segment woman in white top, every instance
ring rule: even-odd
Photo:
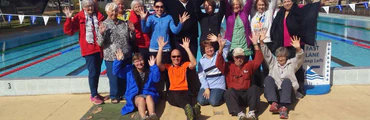
[[[270,29],[273,21],[274,13],[277,7],[277,0],[271,0],[270,4],[268,1],[269,0],[256,0],[256,2],[254,4],[254,9],[258,12],[256,12],[251,20],[251,29],[253,34],[255,34],[257,32],[266,31],[266,33],[270,33]],[[271,39],[269,34],[266,34],[266,38],[263,40],[265,44],[269,48],[272,46]]]
[[[258,34],[261,32],[263,32],[268,33],[264,39],[263,40],[265,45],[270,49],[272,48],[272,42],[270,36],[270,29],[273,21],[274,13],[277,7],[277,4],[278,0],[271,0],[270,4],[268,1],[269,0],[256,0],[256,2],[254,2],[254,5],[253,9],[258,12],[256,12],[251,20],[251,30],[253,34]],[[266,76],[269,74],[268,66],[267,66],[266,62],[263,62],[262,66],[263,68],[263,75]]]

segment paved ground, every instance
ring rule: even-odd
[[[314,96],[307,96],[298,102],[294,110],[290,111],[290,119],[295,120],[339,120],[337,119],[346,120],[370,120],[370,116],[365,113],[370,113],[370,102],[369,104],[370,96],[370,85],[366,86],[334,86],[329,94]],[[0,97],[0,120],[21,120],[25,119],[32,120],[63,120],[76,120],[81,118],[92,106],[88,99],[89,94],[68,94],[66,95],[50,95],[28,96],[8,96]],[[238,118],[229,116],[225,103],[221,107],[212,107],[210,106],[202,107],[202,113],[204,115],[199,118],[202,120],[206,119],[213,120],[235,120]],[[161,120],[185,120],[185,116],[183,110],[179,108],[173,107],[167,103],[160,106],[166,109],[162,111],[157,111],[160,116],[161,114]],[[273,115],[267,111],[268,107],[265,98],[261,95],[261,106],[260,113],[262,113],[259,117],[260,120],[274,120],[278,119],[278,115]]]

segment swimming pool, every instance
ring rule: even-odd
[[[85,65],[85,61],[83,57],[81,57],[80,50],[78,43],[78,33],[73,36],[61,36],[17,47],[3,52],[1,57],[0,72],[4,76],[0,79],[19,78],[42,77],[78,76],[87,76],[88,72]],[[356,66],[370,66],[370,54],[370,48],[366,47],[370,45],[370,37],[366,36],[370,34],[370,21],[365,19],[356,19],[336,16],[320,15],[318,25],[317,40],[332,40],[332,60],[331,67]],[[104,63],[102,65],[102,72],[106,69]],[[4,75],[6,72],[11,73],[8,71],[14,71],[10,74]],[[201,57],[198,53],[198,59]],[[221,25],[225,27],[225,24]],[[24,66],[29,66],[25,68]]]

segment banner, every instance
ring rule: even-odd
[[[36,16],[31,16],[31,24],[35,24]]]
[[[305,56],[304,60],[303,67],[306,71],[305,72],[305,87],[307,91],[305,92],[308,94],[312,94],[316,95],[321,94],[325,94],[329,92],[330,90],[330,74],[331,68],[330,70],[331,58],[331,41],[317,41],[317,45],[313,46],[305,45]]]
[[[337,7],[340,11],[341,13],[342,11],[342,6],[341,5],[337,5]]]
[[[349,4],[350,8],[355,12],[355,4]]]
[[[43,16],[43,18],[45,25],[46,26],[49,19],[49,16]]]
[[[12,16],[10,15],[5,16],[7,17],[8,22],[9,24],[12,18]]]
[[[327,14],[329,14],[329,6],[324,6],[322,7]]]
[[[61,18],[60,16],[57,16],[56,19],[58,26],[60,24]]]
[[[363,3],[366,9],[368,10],[368,6],[369,2],[365,2]]]
[[[24,15],[18,15],[19,20],[20,24],[22,24],[24,19]]]

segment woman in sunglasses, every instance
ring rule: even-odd
[[[183,13],[181,17],[179,14],[179,17],[180,23],[176,26],[173,19],[170,14],[165,13],[165,9],[163,2],[160,0],[154,3],[154,6],[155,14],[151,15],[146,19],[147,13],[149,12],[144,12],[143,8],[140,9],[141,25],[142,29],[144,33],[148,33],[150,30],[152,35],[150,41],[149,52],[150,56],[156,56],[158,52],[158,44],[157,40],[161,35],[164,39],[164,42],[168,42],[168,44],[164,46],[163,51],[162,58],[162,62],[165,63],[171,63],[170,54],[171,50],[169,32],[170,34],[170,31],[175,34],[178,34],[181,30],[184,22],[190,18],[190,15],[186,12]],[[161,77],[161,83],[159,83],[157,87],[159,92],[163,92],[164,84],[162,82],[166,81],[164,77]]]

